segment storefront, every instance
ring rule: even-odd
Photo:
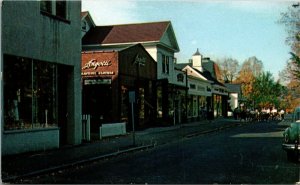
[[[191,120],[199,120],[206,119],[208,110],[211,106],[211,104],[210,100],[212,95],[211,90],[211,86],[210,82],[193,76],[189,76],[188,79],[189,86],[187,102],[188,110],[188,119]]]
[[[213,92],[213,96],[212,100],[213,106],[214,117],[219,117],[224,116],[222,117],[227,117],[228,105],[228,91],[226,87],[222,84],[219,85],[215,84],[214,83]]]
[[[3,97],[4,115],[3,136],[6,140],[10,140],[6,145],[5,141],[3,146],[8,153],[17,153],[25,151],[31,151],[49,148],[57,148],[61,145],[68,143],[67,135],[68,121],[66,116],[68,113],[68,84],[70,68],[64,65],[60,64],[36,60],[28,58],[10,55],[3,55],[3,76],[4,88]]]
[[[136,126],[137,129],[151,126],[157,116],[156,115],[156,63],[140,43],[131,47],[118,51],[106,51],[84,52],[82,54],[82,67],[83,89],[83,114],[91,114],[91,132],[98,132],[99,128],[103,123],[127,122],[127,129],[131,129],[131,123],[131,112],[129,100],[129,91],[135,91],[136,102],[134,105]]]
[[[63,145],[76,145],[81,144],[82,140],[81,106],[81,55],[80,20],[81,2],[69,1],[62,4],[55,1],[7,1],[1,5],[1,65],[0,63],[2,81],[0,89],[1,93],[1,152],[2,156],[37,151],[43,151],[51,149],[58,148]],[[48,7],[56,8],[56,11],[50,11]]]

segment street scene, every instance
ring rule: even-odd
[[[117,0],[113,1],[95,0],[70,1],[64,0],[17,1],[3,0],[1,4],[1,93],[1,182],[12,184],[300,184],[300,1],[261,1],[143,0]]]

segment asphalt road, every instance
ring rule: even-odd
[[[218,132],[195,137],[182,139],[175,142],[159,146],[152,149],[123,155],[115,158],[103,161],[99,161],[41,176],[23,179],[18,183],[33,183],[37,184],[44,183],[50,184],[52,183],[85,184],[87,183],[108,184],[112,183],[117,184],[137,183],[160,184],[164,183],[173,184],[187,184],[191,183],[202,184],[211,184],[215,183],[226,184],[294,184],[300,181],[300,165],[296,163],[288,162],[286,158],[286,153],[281,149],[282,133],[286,126],[274,122],[270,123],[257,123],[235,128],[232,128]]]

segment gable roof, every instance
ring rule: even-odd
[[[85,17],[88,13],[88,11],[83,11],[85,12],[81,12],[81,19]]]
[[[103,45],[118,44],[139,43],[160,42],[166,39],[165,33],[171,34],[172,38],[167,39],[171,41],[172,46],[175,51],[179,51],[179,49],[173,29],[170,21],[165,21],[163,22],[153,22],[149,23],[129,24],[119,25],[101,26],[97,26],[93,28],[83,37],[82,41],[82,45]]]
[[[81,21],[85,19],[86,20],[90,22],[93,28],[94,27],[96,26],[89,12],[90,11],[83,11],[85,12],[81,12]]]
[[[208,80],[214,82],[211,84],[218,85],[224,87],[225,87],[224,84],[223,84],[216,79],[209,70],[208,70],[203,66],[204,71],[203,72],[193,67],[192,63],[179,63],[181,64],[176,64],[176,68],[182,69],[186,66],[190,66],[192,68],[201,75]]]

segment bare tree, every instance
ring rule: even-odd
[[[287,44],[291,46],[292,50],[295,54],[299,56],[300,54],[300,6],[298,5],[294,5],[289,7],[288,7],[287,11],[282,13],[281,12],[281,17],[279,21],[278,20],[279,23],[284,25],[288,34],[288,36],[286,40]]]
[[[231,83],[236,79],[238,72],[240,65],[239,67],[239,62],[235,59],[229,58],[225,58],[219,61],[218,62],[218,63],[220,67],[221,74],[224,81],[225,82],[227,82]]]

